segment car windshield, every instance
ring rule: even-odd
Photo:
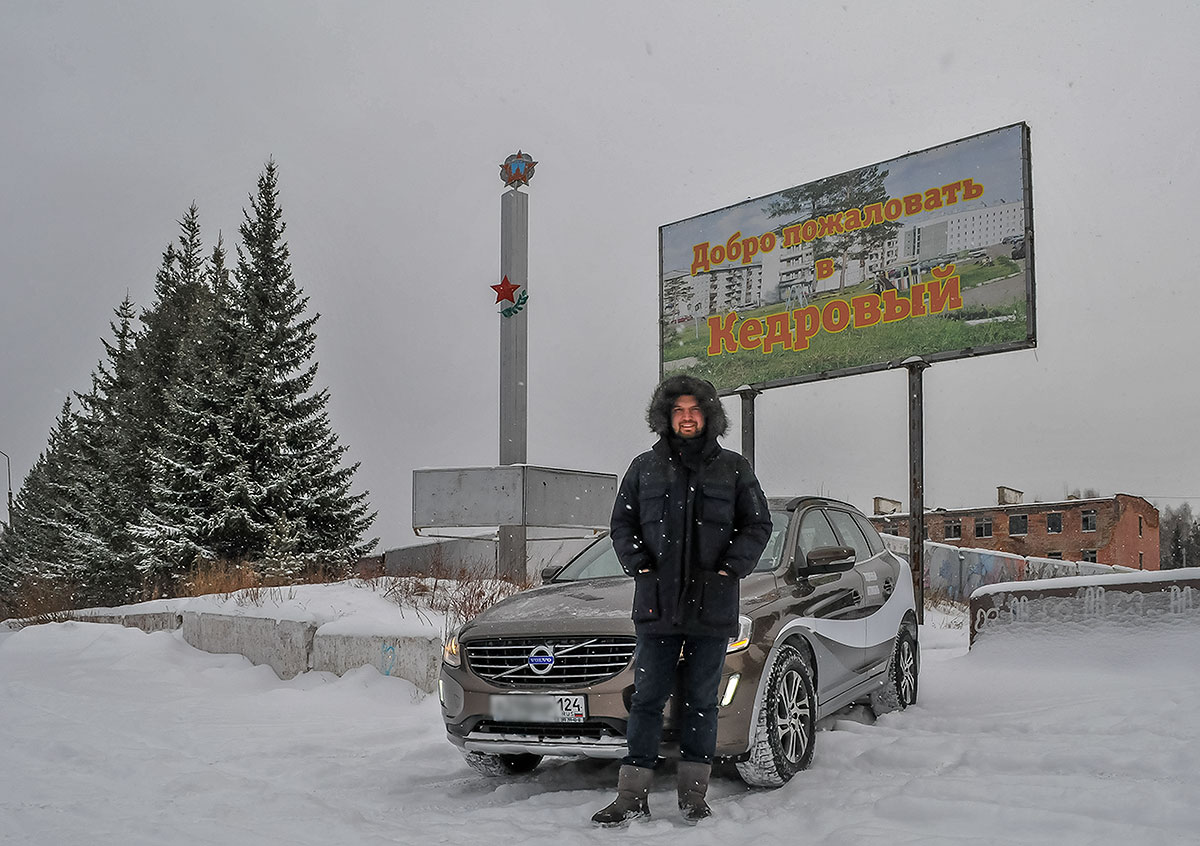
[[[552,579],[556,582],[574,581],[606,577],[625,576],[614,551],[610,537],[606,536],[597,541],[582,552]],[[775,569],[782,553],[789,515],[785,512],[776,512],[771,512],[773,526],[770,539],[753,572],[768,572]]]

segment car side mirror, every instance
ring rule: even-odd
[[[550,566],[543,568],[540,572],[540,576],[542,583],[550,582],[563,568],[560,566]]]
[[[804,572],[808,574],[819,574],[844,572],[854,568],[856,554],[854,548],[846,547],[831,546],[815,548],[806,555],[806,566]]]

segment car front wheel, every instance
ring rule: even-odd
[[[781,649],[768,675],[761,707],[757,716],[754,742],[747,760],[736,764],[739,775],[747,784],[765,787],[778,787],[809,766],[813,755],[816,702],[811,670],[802,653],[793,647],[787,646]]]

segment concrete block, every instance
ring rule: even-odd
[[[289,679],[311,668],[309,663],[316,626],[310,623],[243,616],[185,612],[183,616],[183,636],[185,641],[194,647],[208,652],[242,654],[254,663],[269,665],[281,679]]]
[[[115,624],[138,628],[144,632],[171,631],[179,628],[182,624],[182,617],[177,611],[170,611],[135,613],[98,613],[85,609],[80,611],[72,612],[72,617],[80,622]]]
[[[182,624],[182,615],[174,611],[165,611],[163,612],[124,614],[122,624],[128,627],[136,627],[144,632],[171,631],[178,629]]]
[[[442,646],[441,639],[434,637],[407,637],[325,634],[318,630],[313,640],[312,669],[341,675],[352,669],[363,666],[373,666],[385,675],[403,678],[429,694],[435,690],[440,669]]]
[[[111,624],[124,625],[124,615],[118,614],[112,614],[92,613],[86,610],[80,611],[72,612],[72,619],[79,622],[86,622],[104,624]]]

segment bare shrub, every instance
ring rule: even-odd
[[[942,625],[945,628],[961,629],[965,627],[966,621],[969,617],[969,610],[968,603],[953,597],[948,590],[943,588],[934,590],[926,591],[924,598],[925,609],[934,610],[948,616]]]
[[[184,585],[181,594],[191,596],[218,594],[227,598],[238,591],[261,588],[263,579],[256,569],[246,561],[224,559],[198,561]]]
[[[78,600],[73,586],[56,580],[33,577],[27,579],[20,585],[10,610],[15,622],[20,626],[52,622],[62,622],[73,618],[70,611],[78,607]]]
[[[189,596],[218,595],[227,600],[232,598],[237,605],[261,606],[268,600],[277,603],[294,597],[293,578],[273,574],[264,576],[253,563],[241,560],[220,559],[199,561],[184,585],[181,594]],[[311,572],[312,577],[321,579],[318,583],[330,581],[328,572],[322,568],[314,568]]]
[[[448,637],[463,624],[500,600],[533,586],[533,581],[527,578],[517,582],[501,579],[489,573],[484,566],[448,562],[440,548],[433,550],[431,563],[427,574],[419,576],[380,576],[364,579],[364,583],[398,605],[403,613],[411,609],[423,622],[430,622],[430,611],[444,616],[443,638]]]

